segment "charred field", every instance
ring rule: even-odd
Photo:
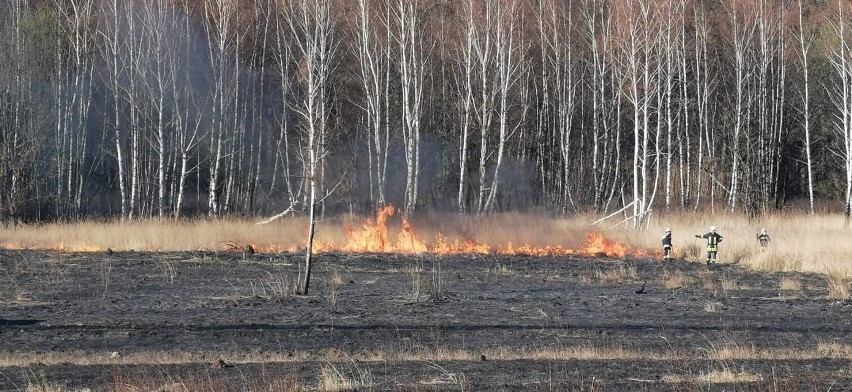
[[[681,260],[665,263],[650,259],[626,259],[484,255],[318,254],[309,295],[294,295],[303,260],[302,255],[186,252],[63,253],[22,250],[0,252],[0,390],[166,390],[170,391],[221,390],[562,390],[595,391],[736,390],[773,391],[852,390],[852,301],[830,297],[830,282],[824,275],[799,272],[753,272],[731,264],[708,266]]]

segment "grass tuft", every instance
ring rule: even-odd
[[[355,362],[351,360],[347,362],[349,368],[345,371],[341,370],[342,364],[335,364],[327,361],[321,368],[318,378],[318,383],[317,390],[325,392],[332,392],[355,391],[363,389],[369,389],[373,384],[370,372],[360,367]]]
[[[682,270],[677,269],[670,271],[665,271],[663,275],[662,282],[664,286],[669,289],[677,289],[685,287],[693,283],[693,279],[684,273]]]
[[[830,269],[826,274],[826,278],[828,285],[828,298],[838,300],[848,300],[850,297],[850,283],[852,283],[852,279],[850,279],[848,272],[835,269]]]
[[[798,292],[802,291],[802,286],[801,279],[795,275],[791,277],[784,277],[779,280],[779,290],[783,291],[787,291]]]

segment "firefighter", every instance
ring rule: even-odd
[[[766,229],[764,227],[758,235],[757,233],[757,238],[762,248],[766,248],[771,239]]]
[[[662,238],[663,253],[664,257],[664,261],[671,261],[672,245],[671,232],[671,228],[666,228],[664,235]]]
[[[715,264],[717,260],[718,245],[722,240],[722,236],[716,232],[715,226],[710,226],[710,232],[703,235],[695,234],[696,238],[702,238],[706,239],[708,244],[706,261],[707,265]]]

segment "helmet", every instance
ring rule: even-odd
[[[761,232],[762,234],[766,234],[767,232],[766,228],[762,228]]]
[[[671,229],[670,228],[666,228],[665,231],[666,233],[670,233],[671,231]]]
[[[716,227],[715,226],[711,226],[710,229],[711,232],[715,232],[716,231]]]

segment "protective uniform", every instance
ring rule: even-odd
[[[664,261],[671,261],[672,248],[671,229],[666,228],[664,235],[662,238],[662,242],[663,250]]]
[[[764,227],[758,235],[757,233],[757,238],[759,241],[761,247],[767,247],[771,239],[766,229]]]
[[[703,235],[696,235],[697,238],[702,238],[706,239],[708,244],[706,262],[708,265],[716,263],[717,259],[718,245],[722,240],[722,236],[716,232],[715,226],[712,226],[709,232]]]

